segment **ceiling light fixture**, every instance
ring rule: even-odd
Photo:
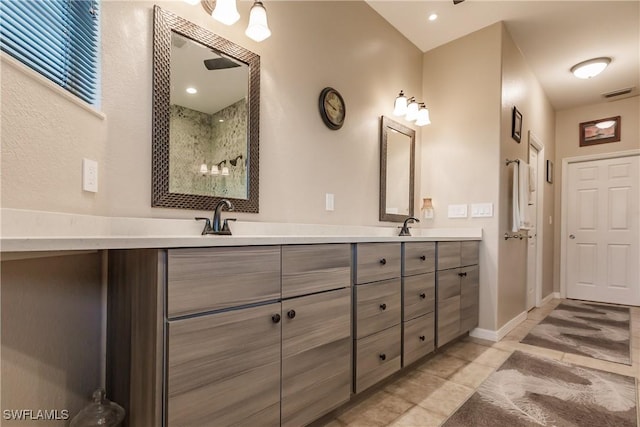
[[[573,66],[570,70],[577,78],[584,79],[588,79],[596,76],[602,72],[609,64],[611,62],[611,58],[607,57],[600,57],[581,62]]]
[[[435,21],[438,17],[439,16],[435,13],[433,13],[429,15],[428,20],[431,21]]]
[[[194,0],[182,0],[187,3],[192,4],[200,3],[206,12],[218,21],[226,25],[232,25],[239,20],[240,16],[237,9],[237,4],[236,0],[201,0],[194,2]],[[271,36],[271,30],[268,28],[266,10],[261,0],[255,0],[250,11],[249,19],[249,23],[245,33],[248,37],[257,42],[261,42]]]
[[[189,87],[185,89],[188,94],[195,94],[197,93],[197,89],[193,87]]]

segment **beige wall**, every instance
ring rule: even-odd
[[[500,64],[501,24],[496,24],[425,53],[423,64],[423,97],[430,109],[432,124],[423,128],[422,141],[422,164],[421,197],[432,197],[434,207],[434,220],[422,219],[425,225],[440,227],[482,227],[483,231],[480,253],[480,328],[495,330],[498,250],[498,224],[497,209],[499,201],[498,187],[499,173],[498,167],[500,120]],[[496,214],[491,218],[481,219],[477,218],[447,219],[447,204],[467,204],[479,202],[493,203]]]
[[[529,131],[533,132],[544,146],[543,154],[544,158],[554,160],[555,142],[554,134],[555,122],[554,110],[537,80],[532,73],[520,51],[511,38],[507,30],[503,26],[502,35],[502,104],[501,111],[500,156],[497,166],[500,174],[499,189],[499,236],[511,231],[512,221],[512,196],[511,175],[513,166],[505,166],[505,159],[522,159],[528,163],[528,140]],[[499,268],[498,279],[499,283],[497,324],[498,328],[526,310],[527,240],[499,238]],[[553,193],[555,184],[545,184],[542,189],[543,214],[539,221],[542,226],[542,243],[543,247],[542,298],[552,293],[553,251],[553,229],[547,218],[553,214]],[[512,118],[512,109],[514,104],[522,114],[523,118],[521,143],[517,143],[511,136]]]
[[[92,393],[101,383],[102,338],[101,331],[102,314],[101,299],[101,257],[97,252],[74,256],[57,256],[35,259],[3,261],[1,265],[1,367],[0,372],[2,393],[0,405],[2,409],[68,410],[71,417],[87,404]],[[32,425],[23,421],[5,421],[0,422],[4,427]],[[42,425],[53,426],[66,426],[69,421],[46,421]]]
[[[183,2],[103,1],[102,6],[102,110],[107,117],[103,120],[87,112],[3,63],[2,72],[2,207],[120,216],[190,218],[202,214],[194,211],[150,208],[152,85],[152,8],[155,3],[261,55],[260,214],[234,214],[244,220],[339,224],[378,225],[379,116],[391,114],[395,97],[400,89],[417,95],[421,88],[422,53],[363,2],[271,2],[267,7],[273,36],[259,45],[244,36],[250,2],[239,2],[241,21],[230,28],[216,23],[198,6],[192,7]],[[317,102],[320,91],[328,85],[338,89],[346,100],[346,123],[338,132],[327,129],[319,116]],[[81,164],[83,156],[99,161],[99,191],[96,195],[81,191]],[[335,193],[335,211],[326,213],[324,206],[326,192]]]
[[[556,159],[554,184],[556,188],[555,197],[555,216],[556,220],[554,224],[556,236],[560,236],[562,188],[562,161],[566,158],[592,155],[640,149],[640,97],[637,96],[616,101],[604,102],[556,112]],[[619,142],[595,145],[586,147],[579,147],[579,124],[583,122],[616,116],[621,116],[621,138]],[[560,257],[556,256],[554,267],[554,291],[560,292]],[[560,254],[560,237],[555,243],[555,253]]]

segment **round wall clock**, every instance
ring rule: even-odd
[[[346,111],[345,103],[342,97],[338,91],[330,87],[326,87],[321,91],[319,99],[319,108],[322,119],[326,126],[333,130],[341,129],[345,119]]]

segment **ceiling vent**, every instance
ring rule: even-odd
[[[635,87],[629,87],[631,88],[626,88],[617,90],[610,92],[601,94],[603,98],[609,99],[629,94],[634,91]]]

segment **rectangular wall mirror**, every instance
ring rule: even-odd
[[[407,217],[414,216],[414,173],[415,131],[387,117],[381,116],[380,145],[380,198],[379,217],[380,221],[403,222]]]
[[[223,198],[231,200],[237,212],[258,212],[259,95],[260,65],[259,56],[155,5],[154,10],[154,54],[152,206],[210,210]]]

